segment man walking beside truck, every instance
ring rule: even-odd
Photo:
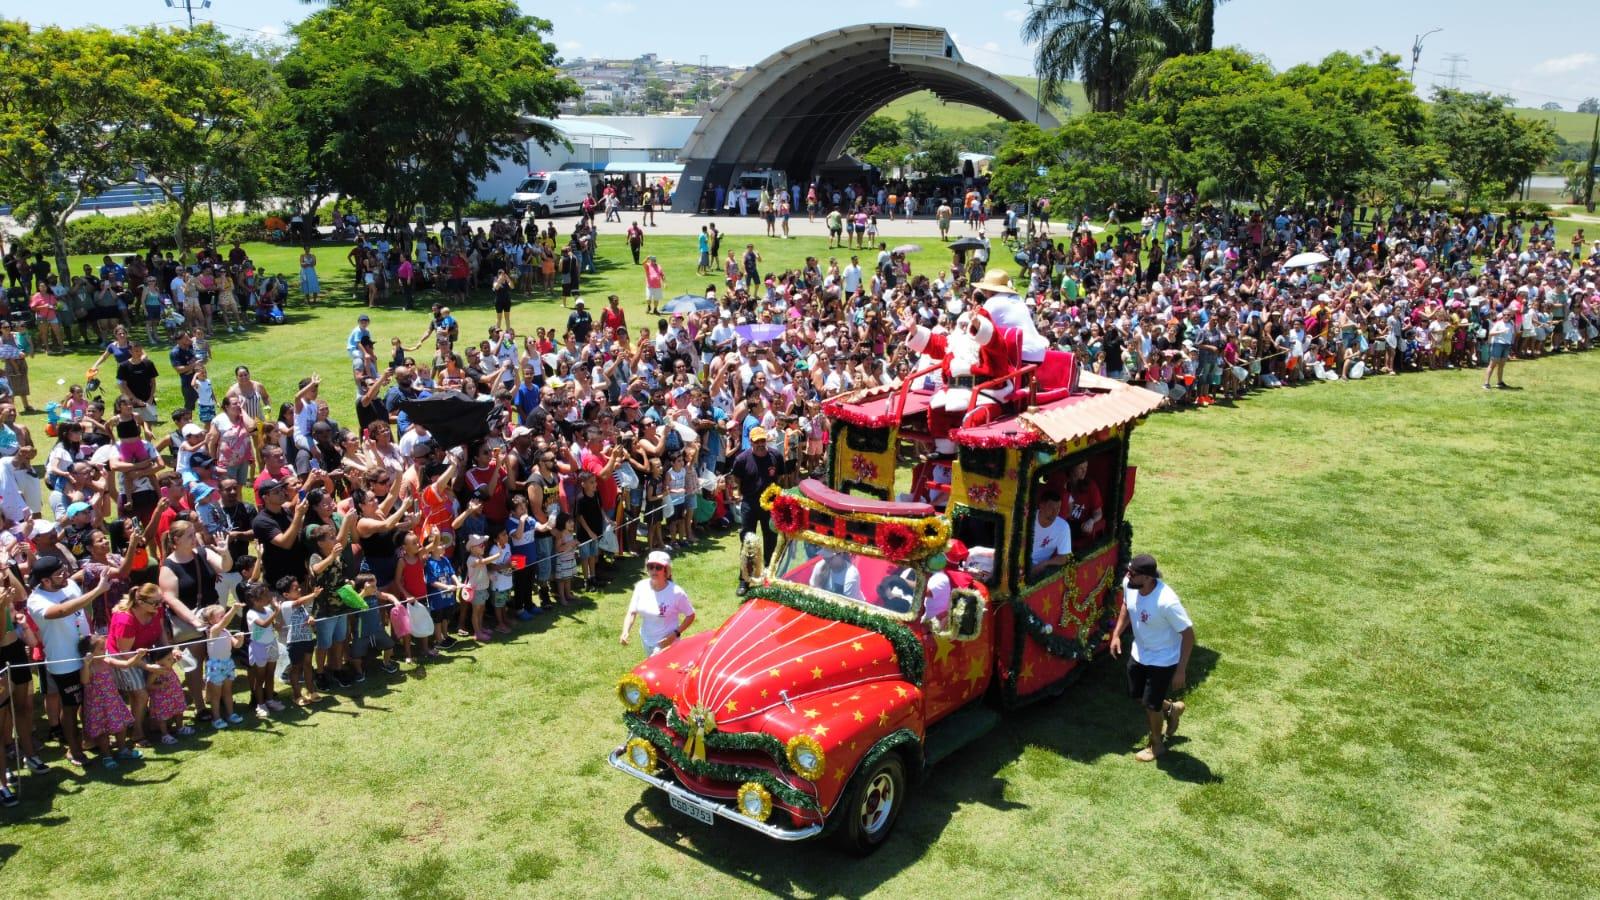
[[[1156,561],[1150,554],[1139,554],[1129,562],[1123,600],[1110,641],[1110,651],[1114,658],[1121,655],[1123,631],[1132,626],[1133,644],[1128,664],[1129,695],[1140,700],[1145,709],[1150,735],[1150,745],[1136,753],[1135,759],[1145,762],[1153,761],[1166,752],[1166,742],[1176,734],[1185,706],[1183,702],[1168,699],[1168,694],[1183,689],[1186,684],[1186,670],[1195,641],[1194,627],[1176,592],[1162,580]]]

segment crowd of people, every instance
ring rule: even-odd
[[[12,396],[25,399],[3,347],[18,344],[0,323],[0,351],[11,377],[0,412],[0,589],[12,611],[0,643],[0,721],[14,770],[45,770],[34,700],[72,764],[114,767],[151,747],[243,723],[236,696],[259,718],[437,658],[462,640],[478,646],[608,583],[631,556],[650,560],[622,633],[645,614],[647,651],[671,643],[692,620],[692,605],[670,582],[671,560],[725,527],[773,538],[755,502],[765,488],[820,471],[830,436],[822,400],[926,368],[907,330],[944,331],[996,290],[1016,294],[1030,334],[1104,375],[1150,386],[1177,404],[1204,406],[1263,386],[1431,368],[1484,368],[1487,386],[1503,382],[1503,360],[1588,348],[1600,332],[1600,272],[1581,242],[1558,248],[1549,224],[1393,209],[1375,218],[1336,206],[1230,218],[1176,195],[1133,228],[1036,235],[1017,252],[1015,280],[981,248],[917,272],[918,254],[878,248],[767,273],[753,242],[705,287],[702,308],[631,323],[618,295],[593,304],[571,289],[567,325],[520,334],[510,323],[509,292],[536,289],[558,234],[509,222],[422,237],[408,254],[383,239],[359,241],[348,257],[373,302],[407,266],[462,300],[472,286],[489,286],[499,314],[482,336],[464,336],[448,305],[436,303],[420,335],[376,336],[362,314],[343,345],[350,381],[335,389],[316,375],[270,389],[239,364],[213,382],[207,334],[233,325],[216,300],[172,327],[165,367],[151,359],[132,321],[110,319],[100,362],[53,409],[48,436],[21,423]],[[462,440],[423,413],[425,400],[448,398],[481,411],[484,429]],[[593,265],[596,232],[591,209],[559,250],[578,272]],[[656,310],[665,276],[654,256],[640,265],[643,297]],[[317,299],[316,259],[301,261],[304,300]],[[15,779],[7,774],[0,801],[14,802]],[[701,240],[699,270],[719,251]],[[1327,261],[1289,267],[1307,251]],[[227,268],[231,253],[205,256]]]

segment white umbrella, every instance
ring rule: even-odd
[[[1329,261],[1329,257],[1323,254],[1315,252],[1304,252],[1293,256],[1283,264],[1283,268],[1299,268],[1319,265]]]

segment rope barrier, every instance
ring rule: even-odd
[[[102,654],[107,658],[131,658],[139,653],[160,650],[175,650],[207,643],[211,638],[203,637],[192,640],[154,646],[137,650]],[[382,604],[364,609],[348,609],[334,614],[313,618],[305,627],[311,627],[314,622],[334,620],[374,612],[379,612],[384,608]],[[664,512],[677,505],[672,503],[664,503],[652,509],[642,510],[638,515],[614,524],[612,528],[634,526],[646,520],[648,516],[658,512]],[[28,669],[45,667],[49,660],[8,665],[0,669],[1,676],[13,669]],[[226,632],[229,637],[250,635],[248,630],[230,630]],[[579,542],[575,548],[597,543],[603,538],[599,537]],[[409,599],[402,602],[417,602],[427,600],[423,597]],[[459,595],[464,585],[456,588],[453,592]]]

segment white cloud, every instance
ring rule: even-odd
[[[981,46],[982,50],[992,53],[998,53],[1001,49],[997,41],[986,41]]]
[[[570,52],[579,50],[583,46],[581,42],[574,40],[568,40],[560,44],[562,50]]]
[[[1006,9],[1002,14],[1002,18],[1011,23],[1020,23],[1026,18],[1026,9]]]
[[[1594,53],[1584,52],[1576,52],[1567,55],[1548,59],[1538,63],[1533,70],[1542,74],[1559,74],[1572,72],[1589,67],[1600,59]]]

